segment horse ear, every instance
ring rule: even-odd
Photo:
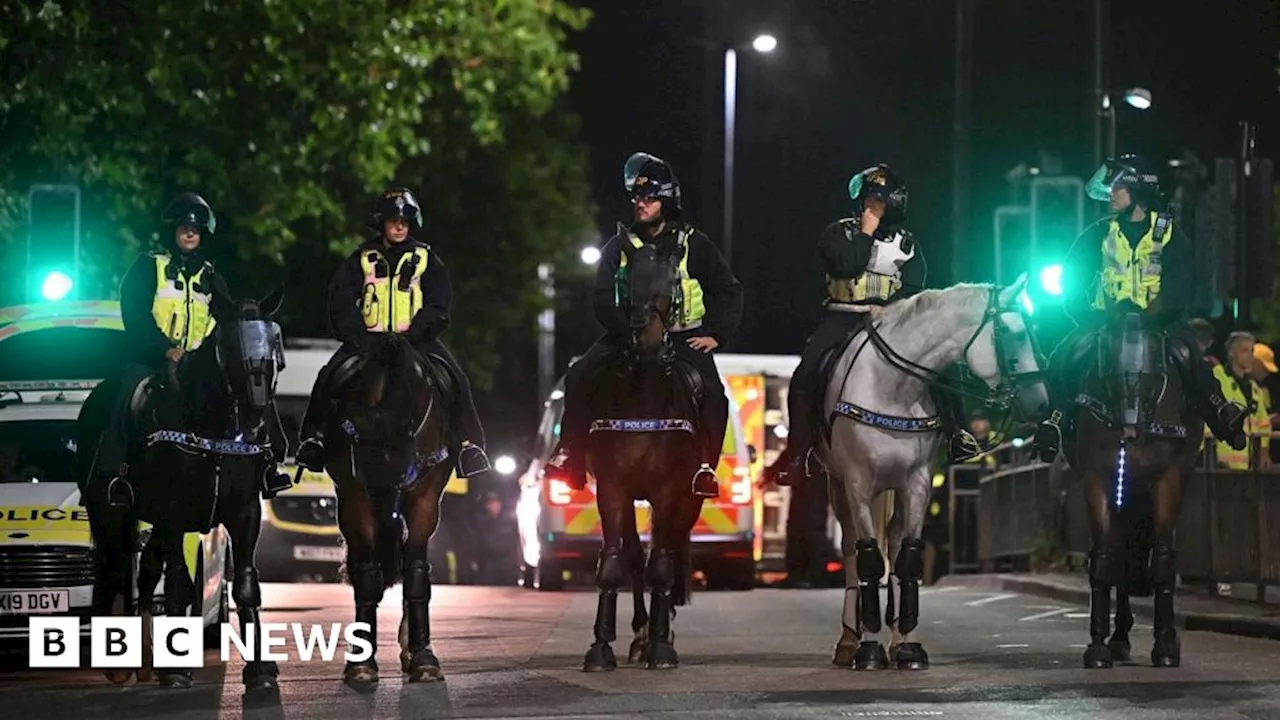
[[[258,303],[261,316],[268,319],[274,319],[274,317],[281,309],[283,302],[285,290],[285,286],[282,282]]]
[[[1020,294],[1025,290],[1028,280],[1028,275],[1024,270],[1012,284],[1006,287],[1000,292],[999,299],[999,303],[1001,307],[1011,307]]]

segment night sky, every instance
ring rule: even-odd
[[[635,150],[656,154],[674,165],[690,219],[716,242],[722,242],[723,43],[740,42],[733,267],[746,289],[746,312],[739,336],[727,351],[797,354],[819,318],[823,292],[822,272],[813,248],[824,225],[848,213],[847,180],[856,171],[883,160],[905,175],[911,192],[908,226],[925,247],[931,287],[964,281],[990,281],[991,212],[1008,196],[1003,174],[1019,164],[1040,165],[1042,151],[1061,157],[1063,172],[1085,178],[1093,172],[1092,4],[1089,0],[975,0],[972,121],[971,217],[960,277],[951,277],[952,126],[954,98],[955,4],[947,0],[655,0],[624,2],[592,2],[595,15],[588,29],[571,42],[583,61],[569,98],[589,147],[601,243],[631,211],[621,178],[624,161]],[[1264,157],[1280,157],[1280,78],[1273,69],[1280,46],[1280,0],[1235,0],[1215,4],[1106,0],[1110,8],[1109,76],[1112,89],[1140,85],[1152,91],[1155,104],[1145,113],[1122,107],[1117,130],[1119,152],[1138,151],[1172,159],[1190,147],[1208,161],[1236,150],[1239,119],[1257,122],[1257,153]],[[506,352],[503,376],[522,380],[478,398],[494,438],[502,445],[533,433],[541,400],[533,390],[537,366],[532,346]],[[557,358],[559,371],[599,334],[588,303],[588,276],[558,281]],[[759,31],[777,36],[778,49],[764,57],[748,48]]]
[[[722,241],[723,43],[733,40],[747,45],[757,32],[770,31],[780,42],[771,56],[739,50],[734,269],[747,288],[747,312],[735,352],[797,353],[818,318],[823,291],[821,270],[812,250],[822,227],[848,213],[847,180],[854,171],[883,160],[903,172],[911,189],[909,226],[926,247],[931,285],[990,279],[986,260],[968,263],[958,279],[950,273],[955,4],[944,0],[773,0],[693,1],[661,0],[641,3],[592,2],[596,14],[589,29],[573,43],[583,60],[571,98],[590,148],[602,236],[631,210],[621,187],[621,167],[631,151],[650,151],[674,164],[692,220],[717,242]],[[1153,91],[1154,107],[1144,113],[1123,107],[1118,118],[1117,149],[1170,158],[1191,147],[1206,159],[1231,153],[1236,145],[1238,119],[1259,123],[1257,152],[1267,158],[1280,154],[1280,78],[1273,69],[1280,46],[1280,1],[1242,0],[1212,4],[1106,0],[1110,10],[1109,74],[1111,87],[1143,86]],[[1064,173],[1085,177],[1092,172],[1092,3],[1087,0],[977,0],[974,25],[970,244],[979,249],[990,246],[990,214],[1007,194],[1003,173],[1022,162],[1039,166],[1041,151],[1062,157]]]

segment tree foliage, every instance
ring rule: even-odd
[[[589,13],[558,0],[372,0],[356,3],[327,0],[266,0],[250,3],[181,3],[169,0],[105,3],[40,0],[0,7],[0,238],[5,239],[5,272],[20,272],[26,188],[33,182],[75,182],[85,191],[83,267],[88,266],[91,293],[107,297],[136,253],[155,238],[155,223],[169,196],[187,188],[208,198],[220,220],[214,246],[234,247],[231,274],[255,281],[249,289],[261,294],[289,259],[288,335],[324,333],[323,291],[338,260],[359,242],[373,197],[391,183],[411,186],[427,206],[427,239],[449,263],[456,291],[456,325],[473,360],[495,342],[495,333],[529,328],[538,297],[533,266],[574,246],[590,223],[584,152],[575,141],[576,125],[559,107],[579,58],[565,47],[567,33],[584,28]]]

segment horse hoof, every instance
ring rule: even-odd
[[[1166,668],[1180,667],[1180,641],[1176,636],[1168,639],[1157,639],[1151,653],[1151,660],[1153,667]]]
[[[403,673],[408,674],[410,670],[410,666],[413,655],[407,650],[403,650],[400,654],[400,664]]]
[[[376,663],[372,661],[367,661],[363,663],[348,663],[344,671],[343,678],[344,683],[354,687],[364,687],[373,685],[379,682],[379,673]]]
[[[888,668],[888,659],[886,651],[883,645],[876,641],[862,641],[854,654],[853,666],[855,670],[879,670]]]
[[[832,664],[842,668],[849,668],[853,666],[857,645],[850,644],[842,644],[838,643],[835,649]]]
[[[1127,662],[1131,660],[1131,652],[1132,650],[1130,642],[1126,640],[1119,640],[1113,639],[1107,645],[1114,662]]]
[[[438,659],[430,648],[425,648],[415,654],[411,660],[407,671],[409,683],[438,681],[443,679],[443,673]]]
[[[583,672],[602,672],[615,670],[617,666],[616,657],[610,645],[606,643],[594,643],[589,649],[585,655],[583,667]]]
[[[632,642],[628,654],[628,664],[634,665],[644,661],[647,654],[647,642],[642,638],[636,637]]]
[[[1086,650],[1083,656],[1083,667],[1087,669],[1105,669],[1113,667],[1113,660],[1110,649],[1105,645],[1090,645]]]
[[[110,682],[116,685],[124,685],[128,684],[134,679],[135,675],[132,670],[124,669],[112,669],[104,672],[105,678]]]
[[[899,670],[923,670],[929,668],[929,661],[927,653],[919,643],[913,642],[907,642],[896,646],[892,654]]]
[[[679,661],[678,654],[672,644],[668,643],[653,643],[649,645],[647,664],[648,669],[673,669],[678,667]]]

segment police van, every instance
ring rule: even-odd
[[[77,418],[89,393],[119,358],[114,354],[126,350],[118,302],[67,303],[0,308],[0,642],[25,642],[30,615],[78,616],[87,635],[95,574],[90,527],[76,482]],[[185,557],[197,589],[195,613],[203,616],[206,628],[227,620],[229,615],[227,564],[229,539],[221,525],[207,533],[187,533],[183,542]],[[141,523],[140,536],[145,538],[150,526]]]

